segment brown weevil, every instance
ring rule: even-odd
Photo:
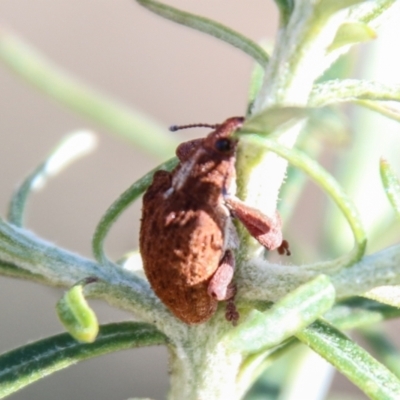
[[[287,241],[282,240],[281,221],[278,214],[271,218],[250,207],[235,197],[236,187],[235,157],[237,140],[231,135],[241,127],[244,121],[244,117],[233,117],[218,125],[197,124],[170,128],[174,130],[197,126],[209,127],[215,129],[205,137],[185,142],[178,146],[176,153],[180,162],[172,172],[158,171],[154,174],[153,181],[144,195],[140,235],[140,249],[145,273],[155,293],[176,317],[188,324],[194,324],[204,322],[210,318],[216,310],[218,302],[226,300],[226,319],[236,324],[239,316],[234,303],[236,288],[232,281],[235,261],[233,251],[238,245],[236,230],[233,224],[233,218],[239,219],[253,237],[269,250],[277,249],[280,254],[290,254]]]

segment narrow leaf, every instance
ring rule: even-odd
[[[8,219],[10,223],[19,226],[23,226],[23,220],[27,202],[30,194],[43,188],[50,178],[58,173],[72,162],[92,151],[96,143],[94,135],[90,132],[86,131],[80,131],[66,137],[55,149],[50,155],[47,160],[37,167],[23,182],[14,193],[9,206]]]
[[[25,279],[39,283],[44,284],[48,284],[49,280],[45,277],[41,275],[33,273],[27,270],[18,267],[10,263],[5,262],[0,260],[0,275],[20,279]]]
[[[59,68],[50,61],[46,59],[32,48],[2,27],[0,27],[0,60],[14,72],[41,91],[62,104],[118,135],[131,141],[136,145],[157,157],[165,158],[172,155],[177,145],[176,139],[164,129],[139,112],[135,112],[127,107],[97,92]]]
[[[361,100],[359,100],[355,102],[357,104],[364,107],[376,112],[382,115],[395,121],[400,122],[400,110],[393,107],[387,106],[379,102],[375,101]]]
[[[307,124],[297,140],[296,148],[314,159],[319,159],[323,146],[315,143],[323,142],[326,143],[331,147],[338,147],[347,142],[349,133],[346,129],[344,118],[338,110],[326,106],[325,108],[313,110],[307,120]],[[286,178],[280,190],[280,199],[278,207],[284,226],[289,222],[292,214],[296,212],[296,205],[303,191],[307,178],[305,174],[297,168],[289,164],[286,175]],[[302,251],[307,251],[302,243]],[[296,254],[301,253],[296,250]]]
[[[280,12],[281,20],[281,25],[285,26],[288,22],[293,10],[294,6],[294,0],[275,0],[275,2]]]
[[[332,307],[335,299],[335,291],[328,277],[324,275],[320,276],[301,286],[281,299],[269,310],[265,312],[261,312],[256,310],[252,311],[247,319],[235,330],[231,333],[231,344],[237,350],[247,353],[254,353],[278,345],[296,332],[314,321]]]
[[[56,309],[59,319],[67,330],[76,340],[87,343],[92,343],[96,338],[99,328],[98,321],[96,315],[87,302],[83,293],[84,286],[80,284],[74,286],[64,294],[62,298],[57,302]]]
[[[110,206],[96,227],[92,242],[92,249],[95,257],[99,263],[106,264],[108,261],[104,251],[104,241],[111,227],[126,208],[140,196],[147,188],[151,183],[155,172],[159,170],[164,170],[171,171],[176,166],[178,162],[177,158],[172,158],[151,171],[133,184]]]
[[[81,361],[113,352],[130,348],[166,344],[166,337],[149,324],[127,322],[101,326],[96,342],[89,344],[78,342],[66,333],[47,338],[11,351],[0,356],[0,398],[3,398],[48,375]]]
[[[331,51],[346,45],[354,44],[371,40],[375,39],[377,36],[376,32],[371,27],[366,24],[359,22],[348,22],[350,23],[345,23],[340,26],[332,43],[327,50]]]
[[[396,213],[396,214],[400,219],[400,181],[398,177],[389,163],[389,162],[382,158],[381,157],[380,164],[380,174],[383,185],[387,196]]]
[[[241,50],[250,56],[262,66],[265,67],[269,58],[267,53],[256,43],[237,32],[221,24],[210,19],[186,12],[180,10],[153,0],[136,0],[139,4],[158,15],[177,23],[208,34],[217,38]]]
[[[388,85],[383,83],[365,80],[349,79],[335,79],[314,85],[313,89],[310,95],[309,102],[309,107],[322,107],[333,103],[346,102],[360,100],[376,100],[385,101],[387,100],[400,101],[400,85]]]
[[[362,335],[372,349],[373,353],[377,355],[375,356],[380,360],[400,379],[400,354],[397,348],[393,342],[378,328],[374,327],[374,328],[365,329],[361,331]]]
[[[301,399],[314,400],[326,399],[331,385],[335,370],[331,364],[307,347],[302,346],[297,349],[296,359],[293,356],[292,362],[287,365],[285,382],[279,395],[279,400],[297,400]]]
[[[321,321],[317,321],[304,330],[296,334],[297,338],[307,345],[333,365],[368,396],[372,399],[381,400],[390,400],[400,398],[400,382],[390,371],[354,342],[338,330],[326,322]]]
[[[271,133],[278,129],[282,125],[288,123],[295,123],[309,115],[310,109],[302,107],[274,107],[257,114],[246,120],[241,130],[244,132],[261,133],[266,134]]]
[[[397,0],[385,0],[373,1],[363,0],[363,4],[358,8],[351,13],[350,17],[354,18],[365,23],[370,23],[371,25],[380,26],[382,23],[389,15],[391,11],[391,7],[395,13],[395,8],[397,4]],[[333,2],[336,0],[328,0]]]
[[[370,300],[360,297],[354,297],[337,304],[324,315],[326,319],[340,329],[345,330],[368,326],[375,324],[387,319],[400,317],[400,309],[392,307]],[[243,382],[244,387],[248,387],[263,371],[289,351],[299,344],[298,338],[291,338],[281,345],[268,350],[259,352],[246,357],[240,369],[238,376],[238,381]],[[399,366],[389,361],[390,360],[396,361],[388,353],[387,365],[395,374]]]
[[[376,324],[385,320],[393,318],[398,318],[400,315],[400,309],[395,307],[394,307],[361,297],[354,297],[347,300],[337,303],[332,309],[327,312],[324,316],[330,323],[343,330],[347,330],[370,325]]]
[[[254,102],[259,91],[262,86],[264,75],[264,70],[260,65],[256,64],[253,69],[250,81],[248,96],[248,101],[246,115],[247,116],[251,115]]]
[[[355,247],[350,253],[342,258],[332,261],[326,262],[325,266],[319,264],[318,268],[335,268],[339,268],[351,265],[358,261],[363,256],[366,246],[366,235],[360,218],[357,210],[351,200],[343,191],[341,187],[335,179],[315,161],[296,149],[290,149],[281,145],[276,141],[268,138],[245,133],[246,126],[239,132],[240,140],[247,140],[251,143],[272,151],[289,161],[292,165],[299,168],[309,175],[332,199],[340,209],[347,220],[352,230],[355,241]]]
[[[323,15],[328,16],[343,9],[347,8],[360,3],[365,2],[365,0],[321,0],[318,5],[318,12]]]
[[[245,392],[258,378],[258,380],[248,394],[256,392],[262,392],[259,394],[265,394],[265,389],[264,385],[266,376],[260,377],[261,374],[268,368],[277,362],[285,355],[292,354],[295,347],[298,346],[299,342],[296,338],[290,338],[280,345],[273,348],[249,355],[245,358],[241,365],[236,381],[238,382],[238,386]],[[281,379],[278,379],[278,383],[274,378],[275,383],[280,388]]]
[[[390,305],[396,307],[400,307],[400,285],[387,285],[385,286],[379,286],[370,290],[362,295],[365,297],[382,303]]]

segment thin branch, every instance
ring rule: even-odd
[[[46,277],[47,283],[52,286],[70,287],[77,282],[89,277],[98,277],[98,282],[91,284],[88,292],[91,297],[101,298],[123,309],[133,312],[145,321],[166,318],[169,314],[144,279],[135,274],[113,263],[111,268],[104,268],[95,262],[63,249],[42,240],[30,232],[0,220],[0,262],[4,265],[27,271],[33,275],[35,281],[37,275]],[[24,278],[29,278],[29,274],[25,274]],[[12,273],[6,271],[8,276]]]
[[[260,258],[256,258],[249,261],[238,273],[238,284],[239,290],[238,297],[249,300],[277,301],[289,292],[321,273],[318,269],[318,263],[307,266],[301,266],[274,264]],[[331,275],[332,282],[335,287],[337,299],[344,299],[353,296],[358,296],[376,287],[400,284],[400,245],[397,245],[365,257],[360,261],[351,266]]]

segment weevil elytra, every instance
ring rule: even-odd
[[[233,251],[238,244],[237,234],[232,221],[236,217],[258,241],[269,250],[277,249],[280,254],[290,254],[287,241],[282,240],[280,215],[268,217],[236,198],[236,183],[235,158],[237,142],[231,135],[241,127],[244,121],[244,117],[233,117],[218,125],[207,125],[203,124],[172,127],[171,130],[197,126],[206,126],[215,129],[205,137],[185,142],[178,146],[176,153],[180,163],[172,172],[162,171],[156,172],[152,183],[144,194],[140,235],[140,247],[145,273],[155,293],[176,317],[188,324],[194,324],[204,322],[210,318],[216,310],[218,302],[226,300],[226,319],[235,324],[239,316],[234,304],[236,288],[232,281],[235,261]]]

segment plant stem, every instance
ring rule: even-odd
[[[231,352],[221,340],[220,329],[215,323],[212,327],[208,324],[188,328],[186,339],[181,341],[172,349],[170,349],[170,363],[173,373],[171,376],[171,384],[169,396],[169,400],[207,400],[211,399],[216,400],[239,400],[239,396],[236,389],[236,380],[237,372],[242,361],[242,355],[238,352]],[[228,328],[233,329],[230,325],[221,318],[218,325],[223,324]]]

